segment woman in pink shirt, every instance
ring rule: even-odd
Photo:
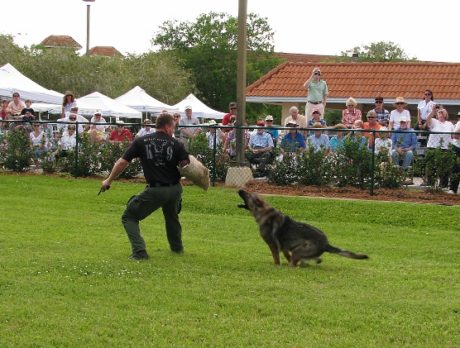
[[[362,120],[362,115],[361,110],[360,110],[356,108],[357,104],[356,100],[351,97],[347,99],[346,104],[347,108],[343,110],[342,111],[342,121],[341,123],[345,125],[348,129],[352,128],[355,121],[358,120]]]

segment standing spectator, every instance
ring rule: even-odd
[[[77,105],[73,92],[69,91],[66,91],[64,96],[63,99],[61,114],[61,118],[64,118],[68,116],[71,111],[72,106],[73,107],[76,107]]]
[[[379,131],[382,131],[379,133],[379,137],[375,139],[375,146],[374,150],[376,155],[381,157],[382,159],[391,158],[392,147],[392,140],[389,135],[391,135],[390,134],[387,127],[381,127]]]
[[[452,150],[456,156],[456,161],[452,170],[451,175],[449,189],[448,194],[457,194],[460,180],[460,122],[457,122],[455,126],[453,138],[452,143]]]
[[[222,120],[222,125],[227,125],[230,123],[231,123],[232,116],[236,117],[237,111],[237,103],[235,102],[230,102],[229,107],[229,113],[225,114]],[[231,130],[228,128],[226,128],[226,130]]]
[[[424,99],[418,103],[417,110],[417,124],[416,129],[425,130],[427,129],[426,123],[428,116],[436,105],[434,101],[433,100],[433,93],[432,91],[427,89],[424,93]]]
[[[400,125],[392,135],[392,144],[393,148],[391,154],[394,164],[399,166],[402,160],[402,168],[406,170],[411,166],[414,158],[413,152],[415,149],[417,140],[414,131],[410,126],[410,118],[402,117],[399,119]]]
[[[340,131],[342,130],[346,130],[347,128],[346,126],[340,123],[336,124],[333,128],[335,135],[331,136],[329,140],[329,149],[334,152],[336,152],[338,148],[342,146],[345,139],[345,135],[346,135],[345,131]]]
[[[410,115],[409,111],[405,109],[405,108],[407,104],[404,99],[403,97],[397,97],[395,101],[395,103],[396,109],[391,111],[390,116],[389,129],[392,130],[396,129],[399,127],[401,118],[409,120],[409,127],[410,125]]]
[[[90,121],[90,122],[95,124],[95,129],[102,132],[105,132],[107,127],[107,123],[105,119],[102,116],[102,115],[101,111],[96,111]]]
[[[21,111],[26,107],[25,103],[20,99],[20,94],[17,92],[15,92],[11,95],[13,96],[13,100],[9,102],[8,107],[8,113],[14,117],[21,115]]]
[[[304,84],[304,88],[308,91],[306,107],[305,111],[308,122],[311,118],[313,109],[318,109],[323,116],[325,111],[328,93],[329,93],[327,84],[321,77],[321,72],[318,66],[313,69],[311,76]]]
[[[182,144],[172,137],[175,126],[173,118],[170,114],[162,113],[156,120],[157,131],[143,138],[136,139],[114,165],[108,178],[102,182],[102,190],[108,189],[115,178],[122,173],[134,158],[140,158],[147,185],[144,191],[130,199],[122,216],[122,222],[131,244],[132,252],[130,259],[137,260],[149,259],[145,242],[140,233],[139,222],[158,209],[162,208],[165,224],[167,237],[171,251],[179,254],[183,253],[182,232],[179,216],[181,205],[182,187],[180,183],[181,176],[178,169],[190,163],[188,154]],[[146,141],[150,146],[145,146]]]
[[[181,118],[179,124],[181,127],[181,139],[187,149],[189,141],[196,137],[201,131],[201,129],[197,127],[186,127],[189,126],[194,126],[199,125],[199,120],[193,115],[192,106],[186,106],[185,111],[185,117]]]
[[[370,110],[366,116],[367,120],[368,121],[363,123],[363,129],[366,130],[371,130],[378,131],[381,127],[381,126],[377,121],[377,116],[374,110]],[[363,132],[363,134],[368,140],[368,145],[371,150],[374,143],[374,135],[370,132]],[[375,133],[375,138],[378,138],[380,133]]]
[[[439,109],[433,108],[432,112],[428,115],[427,120],[427,125],[431,132],[454,132],[454,126],[451,122],[447,120],[448,114],[445,109]],[[431,149],[440,147],[443,149],[448,149],[448,147],[451,142],[452,137],[451,134],[430,134],[428,139],[427,148],[431,148]],[[436,112],[437,118],[432,118]]]
[[[117,129],[113,130],[111,134],[110,133],[109,141],[114,143],[117,142],[121,142],[132,141],[133,139],[133,135],[129,129],[125,128],[124,123],[125,122],[121,120],[117,120],[119,121],[116,121],[117,127]]]
[[[277,145],[277,144],[279,136],[279,130],[273,127],[273,120],[274,120],[272,115],[267,115],[265,118],[264,127],[265,125],[266,129],[265,131],[270,134],[273,140],[274,146],[275,148]]]
[[[378,123],[382,126],[389,127],[390,113],[387,109],[384,108],[384,101],[383,97],[379,96],[378,95],[375,99],[375,106],[374,110],[376,114]]]
[[[140,137],[144,136],[148,134],[151,134],[155,132],[155,128],[152,127],[152,121],[149,119],[145,119],[143,123],[144,127],[141,128],[138,132],[135,137]]]
[[[304,116],[299,114],[299,110],[296,106],[292,106],[289,110],[289,115],[284,121],[284,126],[286,127],[288,123],[294,123],[298,125],[298,127],[303,128],[307,128],[307,118]],[[303,130],[301,134],[305,137],[306,137],[307,131]]]
[[[345,125],[349,129],[353,128],[354,122],[357,120],[362,120],[362,115],[361,110],[357,109],[357,103],[355,99],[351,97],[347,99],[346,104],[346,109],[342,110],[342,116],[341,123]]]
[[[323,149],[327,151],[328,153],[329,149],[329,138],[325,133],[324,135],[323,130],[324,126],[320,123],[318,122],[319,123],[314,123],[313,126],[314,130],[312,135],[310,135],[307,139],[307,144],[308,146],[312,146],[315,150],[315,152]]]
[[[282,153],[295,153],[306,148],[306,144],[303,136],[297,130],[298,125],[295,121],[291,121],[285,125],[291,129],[289,131],[282,139],[280,148]]]

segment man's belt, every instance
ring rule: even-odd
[[[316,102],[312,101],[308,101],[308,103],[316,105],[318,104],[322,104],[322,101],[318,101]]]
[[[179,183],[169,183],[153,182],[149,182],[147,185],[147,186],[152,188],[155,187],[168,187],[177,185]]]

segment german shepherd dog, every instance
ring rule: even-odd
[[[244,200],[244,204],[239,204],[238,207],[247,209],[251,212],[259,226],[261,236],[268,245],[271,251],[275,265],[280,265],[280,252],[281,250],[288,261],[290,266],[296,266],[302,262],[314,259],[318,265],[322,261],[320,257],[324,252],[334,253],[346,257],[354,259],[368,259],[367,255],[354,253],[330,245],[326,236],[322,231],[311,225],[295,221],[272,207],[258,196],[257,194],[248,192],[244,190],[238,190],[240,197]]]

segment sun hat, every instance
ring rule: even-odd
[[[404,97],[397,97],[395,101],[395,104],[402,103],[407,104],[405,101]]]
[[[273,121],[273,116],[272,115],[268,115],[265,117],[265,121]]]

